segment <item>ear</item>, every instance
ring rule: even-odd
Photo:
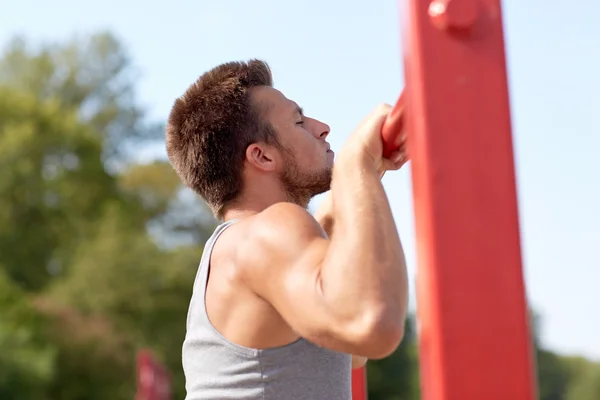
[[[246,161],[259,170],[265,172],[273,171],[276,169],[277,151],[272,147],[262,143],[252,143],[246,150]]]

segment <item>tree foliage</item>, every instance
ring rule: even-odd
[[[56,352],[54,346],[48,342],[46,334],[49,328],[49,320],[33,306],[25,293],[12,283],[8,277],[0,270],[0,325],[0,398],[8,400],[16,399],[33,400],[42,398],[55,378],[54,364],[56,359]]]
[[[15,38],[8,45],[0,62],[0,84],[26,92],[33,93],[41,100],[52,100],[58,102],[61,108],[76,111],[82,122],[91,127],[95,133],[101,136],[105,156],[121,161],[129,155],[132,145],[139,145],[140,141],[154,140],[162,136],[160,124],[152,123],[144,118],[145,112],[135,97],[136,78],[138,74],[126,49],[120,40],[112,34],[105,32],[90,36],[76,37],[65,43],[56,43],[46,42],[33,46],[22,38]]]
[[[132,146],[142,146],[157,138],[157,124],[149,121],[135,97],[135,75],[125,49],[115,37],[103,33],[65,43],[32,46],[20,38],[11,42],[0,61],[0,268],[6,303],[15,305],[12,312],[3,316],[0,338],[0,347],[8,349],[0,359],[0,398],[95,399],[131,399],[135,393],[135,352],[141,347],[150,347],[168,366],[174,379],[175,398],[182,398],[183,382],[180,357],[189,298],[203,241],[214,226],[214,221],[195,196],[183,189],[169,164],[162,160],[140,165],[126,150]]]

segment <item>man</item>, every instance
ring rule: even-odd
[[[399,169],[405,160],[402,149],[387,159],[382,157],[381,126],[391,107],[381,105],[356,130],[341,151],[333,168],[334,155],[327,141],[330,129],[327,125],[304,115],[301,108],[273,87],[270,69],[263,61],[224,63],[201,76],[175,103],[168,121],[166,142],[169,158],[184,183],[201,195],[222,222],[206,244],[196,279],[189,309],[183,359],[188,400],[211,399],[276,399],[347,400],[351,398],[351,367],[361,366],[367,358],[382,358],[395,351],[402,338],[408,298],[405,259],[392,214],[380,178],[385,171]],[[331,189],[330,196],[314,218],[306,211],[310,198]]]

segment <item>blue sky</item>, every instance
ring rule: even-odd
[[[307,113],[332,125],[331,143],[337,150],[358,122],[380,102],[394,103],[403,85],[397,0],[305,0],[301,3],[276,0],[169,1],[111,0],[53,0],[0,0],[0,45],[17,33],[33,39],[64,40],[74,33],[88,33],[109,28],[124,40],[140,71],[139,97],[154,118],[165,119],[173,100],[204,71],[224,61],[263,58],[272,65],[277,87],[304,107]],[[504,0],[504,10],[525,271],[528,294],[534,307],[543,315],[543,342],[560,352],[585,354],[600,360],[600,248],[600,163],[597,156],[600,146],[600,26],[595,22],[600,14],[600,2],[589,0],[560,1],[556,0]],[[416,267],[409,169],[387,175],[384,181],[406,250],[412,278]],[[165,155],[162,147],[139,153],[142,158]]]

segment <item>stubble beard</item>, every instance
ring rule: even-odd
[[[307,209],[309,203],[312,198],[329,190],[331,186],[332,174],[332,167],[325,168],[315,171],[309,173],[301,172],[294,158],[290,156],[286,161],[286,168],[279,178],[290,201]]]

